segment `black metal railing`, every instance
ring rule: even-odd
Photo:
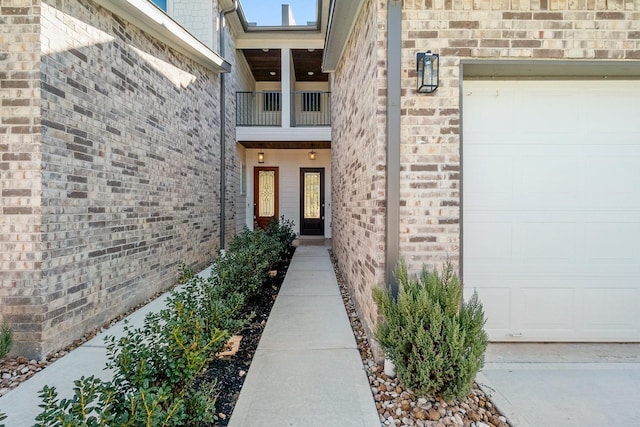
[[[236,126],[281,126],[281,91],[264,91],[260,92],[236,92]]]
[[[294,91],[292,94],[292,126],[300,127],[311,126],[331,126],[331,93],[323,91]]]
[[[264,91],[260,92],[236,92],[236,99],[236,126],[281,126],[282,121],[281,106],[282,99],[280,91]],[[291,127],[331,126],[331,93],[323,91],[293,91],[291,95]]]

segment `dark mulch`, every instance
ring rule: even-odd
[[[216,408],[218,419],[208,427],[218,427],[227,426],[236,403],[268,318],[285,276],[293,253],[292,254],[277,267],[277,275],[269,280],[258,295],[250,299],[245,306],[243,315],[251,318],[247,325],[236,334],[242,336],[239,349],[235,355],[213,361],[199,379],[201,383],[215,382],[217,395]]]

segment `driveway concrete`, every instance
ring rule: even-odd
[[[484,368],[476,379],[513,426],[552,426],[556,427],[571,426],[599,426],[634,427],[640,425],[640,344],[490,344],[487,350]]]

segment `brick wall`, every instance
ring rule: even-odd
[[[404,0],[403,5],[402,50],[400,253],[411,271],[418,272],[425,266],[440,267],[447,258],[458,264],[460,252],[460,172],[460,61],[473,59],[570,60],[640,59],[640,1],[604,0],[563,1],[545,0],[534,1]],[[334,78],[333,91],[334,118],[333,141],[333,208],[334,246],[340,265],[353,292],[362,317],[370,331],[376,323],[376,311],[371,298],[371,288],[384,282],[384,222],[386,78],[386,2],[370,0],[365,2]],[[441,55],[441,86],[433,95],[416,94],[416,52],[431,50]]]
[[[333,248],[338,258],[340,267],[350,288],[366,327],[373,325],[377,315],[374,309],[371,289],[383,283],[384,276],[385,182],[385,112],[384,89],[385,82],[381,82],[383,70],[377,67],[380,56],[379,26],[387,24],[385,20],[380,21],[373,1],[366,1],[363,7],[341,62],[333,77],[332,90],[332,223]]]
[[[224,113],[226,134],[225,141],[226,152],[225,165],[225,186],[224,190],[225,200],[225,245],[240,230],[237,226],[239,211],[245,211],[244,204],[239,204],[239,195],[241,191],[241,152],[237,149],[236,138],[236,95],[238,75],[237,65],[239,58],[242,54],[236,50],[234,36],[228,31],[230,27],[226,26],[224,39],[225,43],[225,59],[232,65],[232,72],[225,75],[226,100]]]
[[[38,316],[24,317],[41,328],[39,336],[22,333],[20,323],[16,329],[17,352],[39,356],[60,347],[153,294],[176,283],[178,262],[201,266],[215,255],[219,242],[220,180],[220,156],[219,75],[201,66],[87,0],[43,1],[41,5],[41,37],[40,72],[27,84],[41,87],[42,111],[30,119],[43,125],[34,151],[41,152],[41,170],[33,171],[37,179],[10,200],[15,204],[27,204],[27,189],[40,200],[37,240],[43,248],[31,256],[42,270],[39,281],[36,269],[25,266],[32,278],[17,292],[12,282],[2,280],[4,294],[7,287],[20,296],[3,305],[3,312],[37,312]],[[229,235],[234,232],[233,197],[227,203]],[[235,147],[227,142],[227,164],[235,168]],[[226,114],[227,128],[233,129],[233,109]],[[20,171],[21,164],[11,161],[6,168]],[[236,190],[232,179],[226,194]],[[29,158],[25,153],[16,160]]]
[[[0,26],[2,35],[0,41],[0,246],[0,321],[11,322],[17,337],[34,342],[41,340],[43,312],[43,296],[38,285],[41,277],[41,236],[40,232],[41,216],[41,133],[39,112],[40,102],[40,54],[39,4],[30,0],[13,0],[0,5]]]
[[[403,60],[402,137],[401,252],[413,271],[420,271],[424,262],[431,267],[440,266],[447,258],[458,263],[460,248],[460,107],[459,103],[460,63],[461,59],[561,60],[592,59],[640,59],[640,1],[555,1],[551,0],[529,1],[418,1],[406,0],[403,11]],[[430,50],[441,55],[441,87],[432,95],[415,94],[416,52]]]

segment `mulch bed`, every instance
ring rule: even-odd
[[[332,253],[331,256],[345,306],[370,384],[382,426],[397,426],[440,427],[453,426],[476,427],[509,427],[506,418],[502,416],[486,395],[476,386],[468,397],[462,401],[446,402],[436,398],[418,397],[405,388],[399,380],[385,375],[383,366],[374,360],[368,340],[344,280]],[[277,275],[269,280],[260,293],[247,302],[243,314],[251,319],[237,335],[243,336],[237,354],[215,360],[197,381],[203,384],[215,381],[217,420],[206,427],[220,427],[227,426],[274,303],[285,277],[291,256],[279,266]],[[100,328],[85,335],[82,339],[41,361],[32,361],[22,358],[7,359],[0,362],[0,372],[2,376],[0,387],[5,393],[10,388],[14,388],[37,372],[94,336],[106,328]],[[126,315],[125,314],[108,323],[112,325]]]
[[[244,316],[252,318],[243,329],[236,334],[242,336],[238,350],[235,355],[214,360],[198,380],[200,382],[215,382],[217,395],[216,404],[217,420],[208,427],[221,427],[227,425],[236,403],[265,326],[272,308],[285,277],[290,260],[290,258],[279,266],[275,277],[269,279],[268,283],[261,289],[260,293],[248,301],[243,312]]]

